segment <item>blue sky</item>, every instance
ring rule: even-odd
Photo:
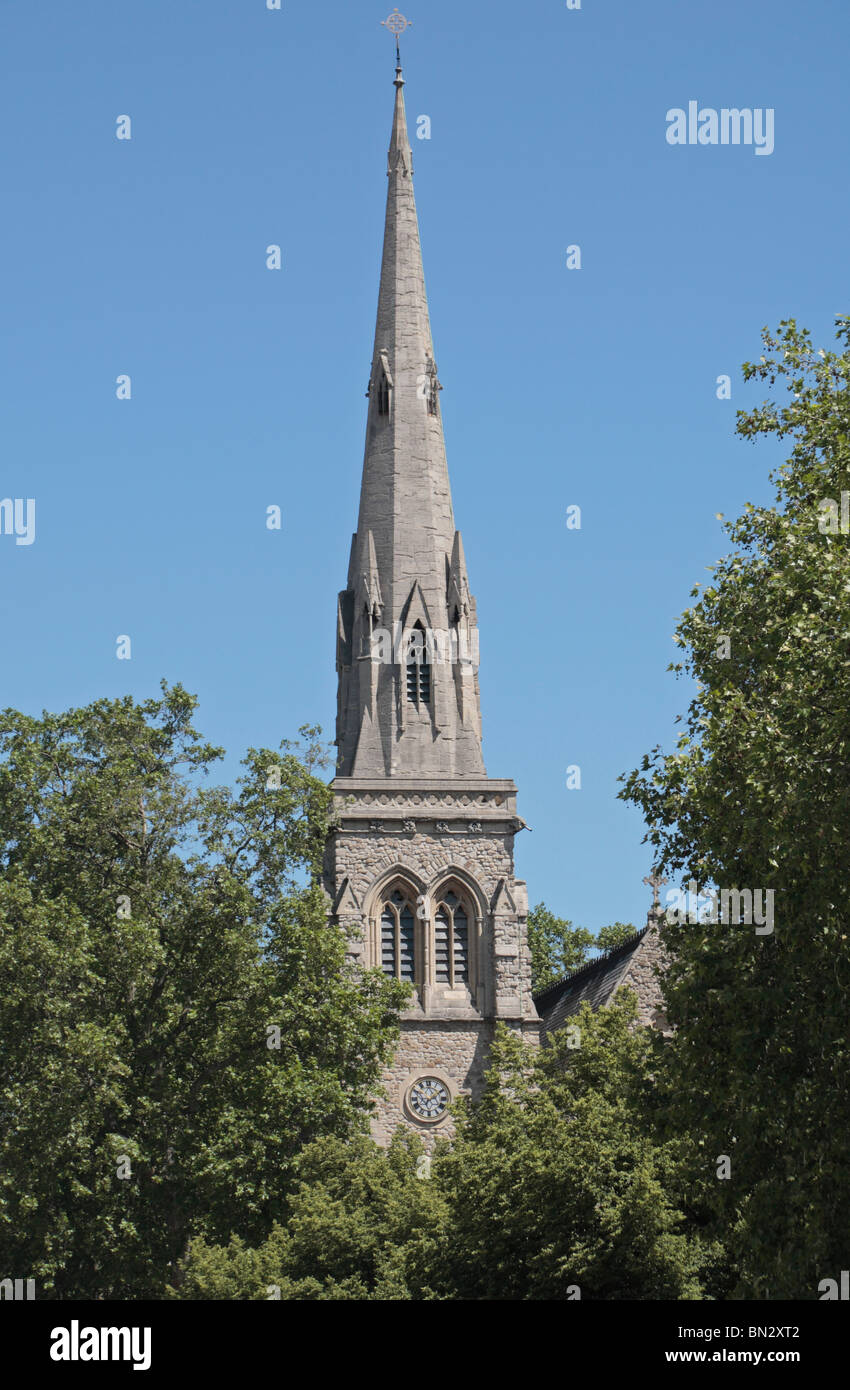
[[[739,382],[740,363],[759,354],[760,327],[793,316],[826,342],[836,313],[847,310],[848,136],[846,69],[850,22],[847,0],[646,0],[508,3],[411,2],[412,27],[403,43],[408,117],[430,116],[431,140],[413,140],[416,187],[455,507],[479,610],[485,755],[490,775],[515,777],[531,832],[517,837],[517,870],[536,900],[586,926],[645,918],[649,861],[639,814],[616,800],[617,778],[658,742],[670,748],[689,687],[668,673],[675,620],[727,543],[715,516],[770,497],[767,473],[779,454],[734,438],[734,411],[755,399]],[[392,42],[380,22],[393,6],[333,1],[267,11],[264,0],[86,0],[85,6],[6,0],[0,20],[2,53],[4,339],[0,364],[1,496],[36,498],[37,533],[30,547],[0,535],[1,703],[35,713],[129,692],[142,699],[166,676],[200,695],[199,727],[230,752],[222,775],[232,776],[245,746],[276,743],[310,720],[333,730],[335,606],[356,518],[379,265],[393,86]],[[668,145],[665,112],[689,104],[774,109],[776,149]],[[281,272],[265,269],[268,243],[283,249]],[[117,401],[115,378],[130,373],[133,399]],[[731,402],[715,398],[719,374],[733,376]],[[268,505],[282,506],[282,531],[265,529]],[[582,790],[566,790],[566,765],[581,766]],[[132,660],[116,659],[117,635],[132,636]],[[568,505],[582,507],[582,531],[566,530]],[[132,140],[115,139],[117,116],[131,116]],[[565,268],[569,244],[581,245],[582,270]]]

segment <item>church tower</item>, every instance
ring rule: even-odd
[[[482,754],[476,604],[470,592],[462,541],[454,522],[412,177],[412,154],[407,131],[401,66],[397,59],[382,262],[371,370],[358,526],[351,545],[347,587],[339,596],[337,628],[338,709],[336,734],[335,823],[328,845],[325,876],[335,919],[348,931],[352,958],[412,984],[395,1061],[382,1081],[387,1095],[376,1104],[375,1137],[384,1143],[401,1122],[419,1131],[426,1142],[451,1132],[450,1103],[459,1094],[478,1094],[496,1021],[537,1040],[540,1025],[532,998],[525,883],[514,879],[513,838],[523,825],[516,812],[516,788],[512,780],[487,778]]]

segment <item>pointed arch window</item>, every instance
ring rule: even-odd
[[[435,956],[435,982],[447,984],[451,987],[469,982],[469,918],[465,905],[455,892],[450,890],[442,894],[435,913],[434,928]]]
[[[431,700],[431,667],[429,663],[425,630],[421,622],[417,622],[410,631],[406,654],[406,699],[418,708],[429,705]]]
[[[381,914],[381,964],[384,973],[400,980],[415,981],[415,915],[410,902],[400,888],[395,888],[384,902]]]
[[[380,352],[375,379],[377,413],[382,416],[390,416],[390,396],[393,385],[392,375],[390,371],[388,355],[385,348]]]

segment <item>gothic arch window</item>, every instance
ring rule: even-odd
[[[470,912],[466,902],[450,887],[439,894],[434,917],[434,969],[435,983],[448,985],[451,989],[459,984],[470,984]]]
[[[393,383],[386,349],[382,349],[380,353],[374,380],[377,413],[382,416],[389,416]],[[370,393],[372,388],[370,383]]]
[[[372,947],[371,958],[387,976],[412,984],[427,1009],[430,991],[459,990],[468,991],[469,1001],[475,1008],[483,983],[480,972],[482,964],[480,935],[483,909],[479,906],[475,893],[457,877],[448,875],[439,887],[429,892],[422,891],[400,873],[382,888],[370,914]]]
[[[406,668],[406,699],[418,708],[430,705],[431,697],[431,668],[428,658],[425,629],[420,621],[410,631],[405,658]]]
[[[413,982],[416,977],[416,920],[412,902],[407,894],[397,885],[384,899],[381,909],[380,927],[381,966],[384,973],[397,979]]]

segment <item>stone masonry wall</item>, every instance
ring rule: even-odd
[[[664,1033],[670,1032],[663,1006],[663,1002],[658,974],[664,969],[666,960],[656,925],[651,923],[617,988],[621,989],[627,987],[634,990],[638,999],[638,1024],[652,1026]]]
[[[381,1082],[386,1096],[377,1098],[373,1133],[378,1142],[387,1143],[397,1125],[403,1123],[420,1133],[429,1149],[437,1136],[449,1136],[454,1131],[450,1116],[437,1123],[419,1120],[404,1104],[409,1085],[420,1076],[435,1076],[452,1096],[479,1094],[496,1019],[538,1041],[539,1022],[531,995],[531,965],[526,933],[528,905],[525,884],[513,878],[513,839],[522,822],[516,817],[514,784],[481,779],[466,786],[379,789],[348,778],[335,781],[337,824],[329,839],[325,868],[326,886],[334,901],[334,916],[349,934],[351,959],[364,967],[379,963],[370,954],[370,919],[374,923],[383,888],[397,870],[424,894],[453,874],[481,922],[471,991],[463,986],[452,990],[426,978],[402,1019],[399,1047]]]
[[[405,1109],[404,1098],[411,1081],[421,1075],[436,1075],[449,1084],[452,1101],[462,1095],[479,1097],[483,1084],[489,1049],[495,1026],[494,1021],[483,1021],[475,1027],[465,1023],[433,1020],[415,1025],[403,1024],[398,1049],[392,1064],[383,1074],[382,1085],[386,1095],[377,1098],[372,1130],[373,1137],[379,1144],[387,1144],[398,1126],[402,1124],[418,1133],[429,1152],[438,1138],[451,1138],[456,1130],[451,1115],[438,1125],[418,1120]],[[507,1026],[522,1033],[526,1041],[533,1045],[538,1043],[538,1027],[534,1024],[505,1021]]]
[[[401,862],[426,882],[432,881],[439,873],[452,867],[464,868],[479,884],[490,901],[501,877],[512,877],[512,836],[504,835],[497,837],[479,833],[427,833],[415,831],[390,835],[378,833],[350,834],[339,838],[336,846],[335,865],[338,878],[348,877],[355,896],[362,902],[372,885],[382,872]]]

